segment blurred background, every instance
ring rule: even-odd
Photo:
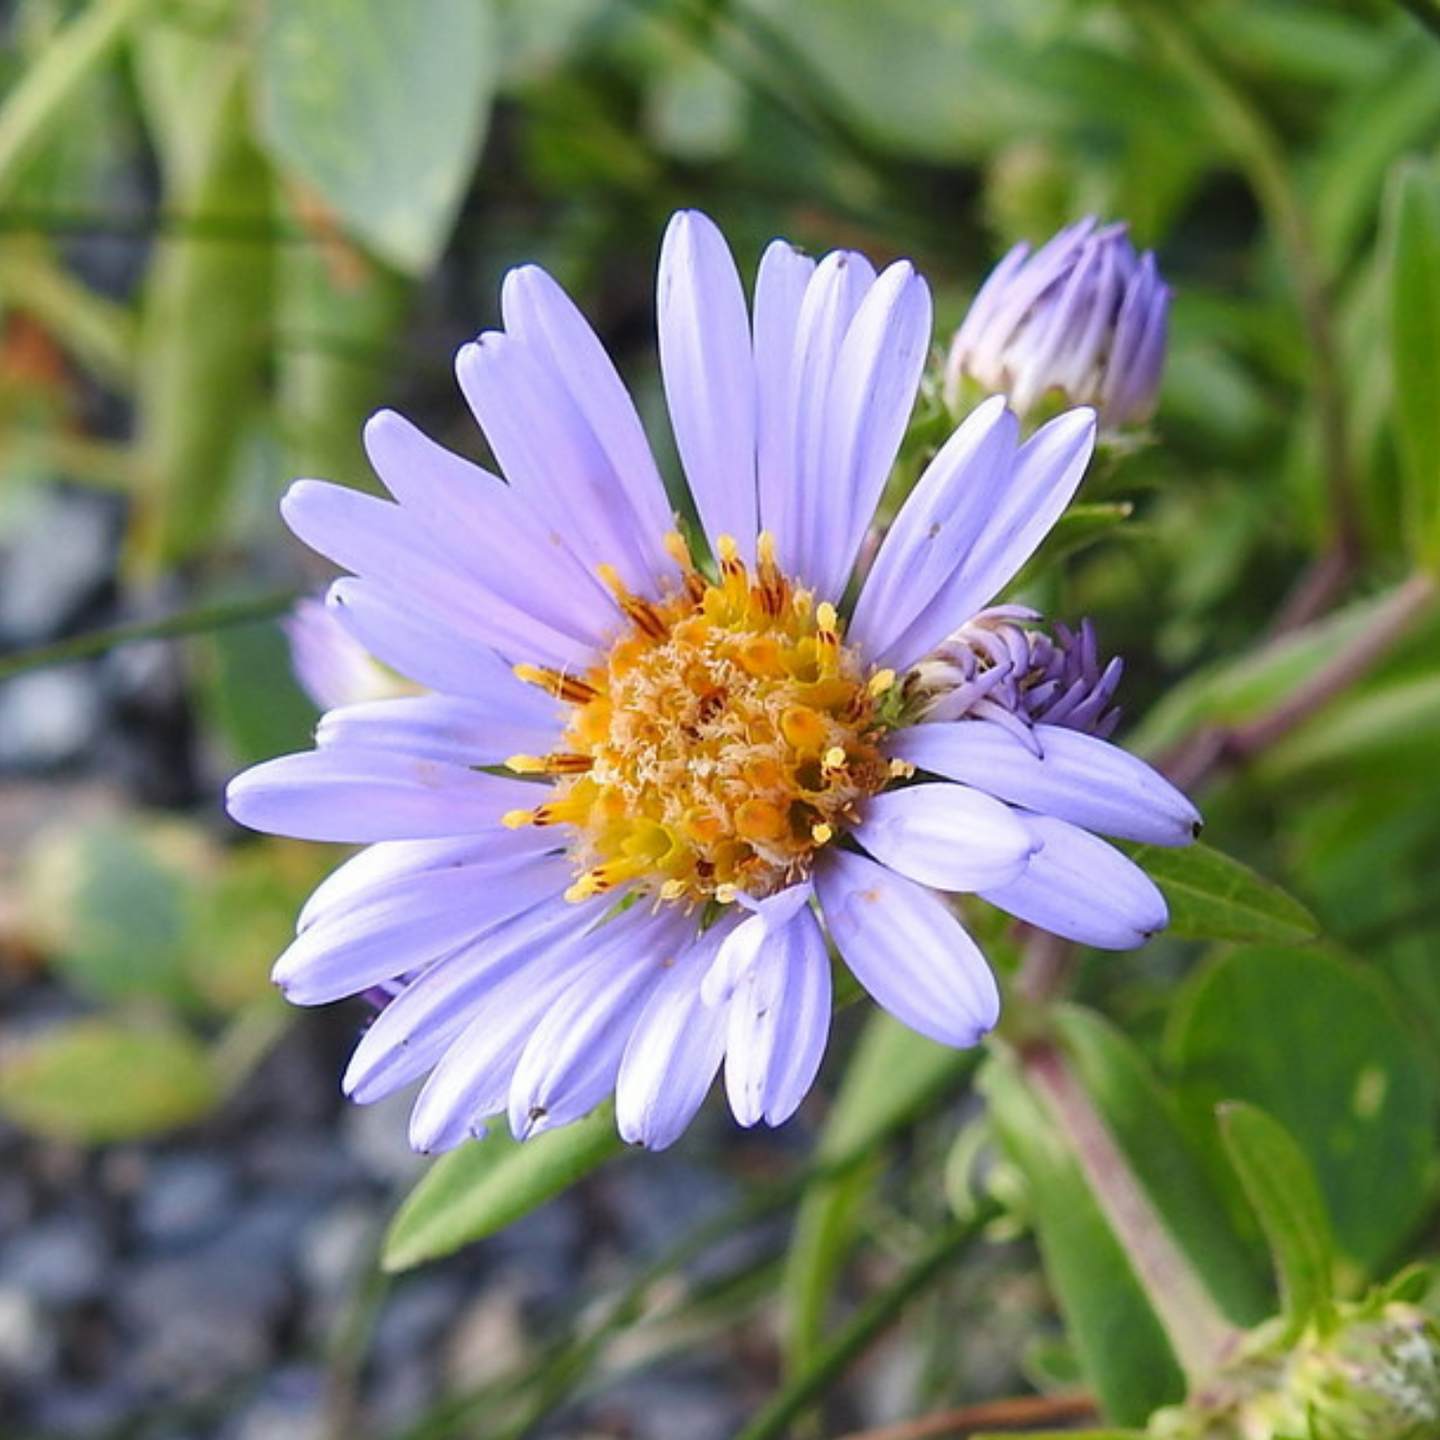
[[[1423,560],[1440,363],[1405,321],[1440,303],[1440,26],[1428,0],[1209,0],[422,0],[9,0],[0,7],[0,1436],[8,1440],[305,1440],[541,1434],[706,1439],[736,1434],[785,1383],[784,1294],[790,1224],[862,1015],[843,1015],[818,1096],[779,1134],[740,1134],[717,1105],[665,1156],[625,1156],[488,1242],[395,1277],[376,1269],[384,1227],[426,1165],[404,1147],[404,1106],[345,1107],[337,1078],[364,1017],[357,1006],[304,1015],[282,1006],[266,978],[301,900],[340,853],[242,835],[221,814],[223,781],[243,764],[307,745],[317,711],[294,679],[280,618],[328,573],[282,530],[275,501],[298,474],[373,487],[357,438],[365,415],[387,403],[463,453],[484,455],[449,371],[458,344],[497,322],[504,270],[534,260],[557,274],[592,319],[664,440],[653,336],[654,255],[668,214],[695,205],[721,222],[747,275],[770,237],[914,259],[936,291],[936,357],[1003,249],[1089,214],[1126,221],[1173,286],[1172,349],[1153,433],[1100,465],[1085,494],[1098,508],[1035,594],[1058,619],[1094,618],[1106,649],[1127,656],[1125,735],[1154,755],[1182,755],[1204,726],[1259,714],[1364,625],[1373,599]],[[1381,1050],[1410,1107],[1330,1192],[1357,1275],[1379,1273],[1429,1233],[1439,1013],[1432,870],[1440,829],[1440,687],[1433,616],[1389,650],[1362,686],[1240,767],[1204,767],[1210,839],[1291,888],[1384,998],[1360,1060]],[[1039,1419],[1064,1424],[1079,1378],[1019,1207],[1007,1229],[929,1282],[905,1327],[882,1326],[826,1386],[825,1435],[1041,1388],[1060,1397]],[[982,1107],[961,1073],[865,1161],[825,1275],[835,1315],[863,1314],[964,1194],[985,1136]],[[1080,984],[1182,1088],[1187,1074],[1171,1011],[1197,952],[1183,937],[1083,968]],[[1250,1018],[1284,1056],[1307,1042],[1263,992]],[[1344,980],[1316,1027],[1356,1012]],[[1261,652],[1276,628],[1304,642]]]

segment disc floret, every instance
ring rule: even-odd
[[[626,622],[606,653],[580,677],[523,665],[516,672],[572,706],[560,749],[548,756],[512,756],[511,770],[557,777],[549,799],[533,810],[512,812],[507,824],[570,825],[579,873],[566,898],[576,901],[623,887],[685,904],[771,894],[808,874],[815,853],[854,823],[860,802],[883,787],[893,771],[880,752],[879,697],[894,683],[891,671],[866,672],[856,652],[844,644],[838,612],[781,573],[772,537],[761,534],[753,568],[742,560],[732,537],[720,537],[716,580],[700,573],[678,535],[668,545],[681,567],[681,584],[654,601],[630,593],[611,570],[601,571]]]

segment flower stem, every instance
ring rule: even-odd
[[[1430,610],[1435,599],[1436,583],[1432,576],[1417,572],[1396,590],[1375,616],[1372,625],[1348,648],[1343,650],[1266,714],[1234,730],[1228,748],[1232,755],[1242,760],[1253,757],[1277,743],[1322,706],[1360,680]]]
[[[199,633],[270,618],[282,613],[296,601],[296,592],[287,590],[269,593],[245,599],[222,602],[156,620],[119,625],[28,649],[0,658],[0,682],[35,669],[90,659],[122,645]]]
[[[1096,1401],[1083,1391],[1051,1395],[1025,1396],[992,1400],[956,1409],[922,1415],[912,1419],[843,1435],[837,1440],[938,1440],[943,1437],[962,1437],[999,1428],[1029,1430],[1038,1423],[1050,1427],[1094,1419],[1097,1414]]]
[[[1130,1166],[1060,1047],[1044,1040],[1021,1051],[1020,1058],[1027,1075],[1048,1106],[1082,1170],[1095,1199],[1120,1244],[1161,1325],[1193,1390],[1218,1368],[1240,1333],[1227,1321],[1140,1186]]]
[[[1181,789],[1195,788],[1223,768],[1255,758],[1279,742],[1328,703],[1364,677],[1434,608],[1438,582],[1428,574],[1416,571],[1378,606],[1366,628],[1311,676],[1268,710],[1250,721],[1230,727],[1213,726],[1199,730],[1160,761],[1159,768]]]
[[[1059,998],[1065,989],[1074,964],[1077,947],[1071,942],[1049,932],[1036,929],[1031,932],[1024,946],[1016,983],[1018,991],[1027,1001],[1038,1004]]]
[[[793,1421],[825,1394],[854,1360],[892,1324],[906,1304],[937,1279],[957,1256],[976,1240],[986,1225],[995,1218],[995,1210],[985,1209],[946,1228],[923,1255],[892,1286],[870,1299],[817,1357],[807,1371],[790,1384],[737,1435],[736,1440],[777,1440],[789,1431]]]

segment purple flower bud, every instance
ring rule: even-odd
[[[1117,657],[1102,665],[1093,628],[1087,619],[1076,632],[1056,623],[1053,635],[1034,627],[1040,616],[1023,606],[1005,605],[988,608],[957,630],[909,673],[906,695],[928,722],[982,717],[1007,727],[1028,744],[1028,729],[1037,724],[1057,725],[1106,739],[1114,730],[1121,714],[1113,702],[1123,664]]]
[[[945,394],[951,409],[959,409],[961,383],[968,377],[989,393],[1004,393],[1022,416],[1052,391],[1066,404],[1095,406],[1103,428],[1113,430],[1146,421],[1154,407],[1166,346],[1169,290],[1158,274],[1152,252],[1137,254],[1122,223],[1099,228],[1091,216],[1063,230],[1034,254],[1023,242],[1010,251],[986,280],[952,343],[946,366]]]
[[[303,597],[280,623],[290,646],[292,669],[301,688],[323,710],[408,693],[414,688],[374,659],[344,628],[322,598]]]

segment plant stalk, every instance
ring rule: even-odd
[[[1188,1259],[1184,1256],[1136,1179],[1129,1164],[1061,1049],[1051,1041],[1042,1041],[1021,1051],[1020,1060],[1029,1079],[1043,1098],[1082,1169],[1094,1197],[1126,1255],[1193,1390],[1204,1382],[1219,1368],[1241,1333],[1224,1317]]]

